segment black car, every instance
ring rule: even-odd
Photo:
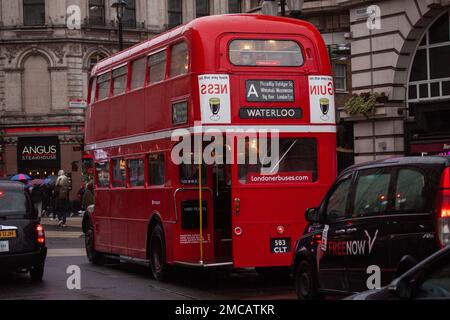
[[[20,182],[4,181],[0,181],[0,272],[29,271],[31,278],[33,282],[40,282],[43,277],[45,260],[47,252],[44,230],[40,223],[37,213],[34,209],[30,195],[24,184]]]
[[[341,173],[321,203],[320,207],[306,210],[306,218],[309,223],[303,236],[296,242],[293,264],[293,271],[297,296],[302,299],[313,299],[325,294],[340,294],[347,295],[372,289],[374,284],[380,287],[390,283],[402,257],[408,254],[417,261],[422,260],[442,247],[450,243],[450,157],[410,157],[389,159],[352,166]],[[372,280],[379,274],[379,282]]]
[[[388,285],[379,290],[371,290],[350,296],[345,300],[388,300],[411,299],[417,300],[428,299],[450,299],[450,246],[447,246],[429,257],[413,267],[408,271],[396,278]]]

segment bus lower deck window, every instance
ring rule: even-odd
[[[126,164],[125,160],[121,159],[114,159],[113,162],[113,168],[112,166],[113,174],[113,179],[112,181],[113,187],[125,187],[126,185]]]
[[[110,177],[109,170],[109,163],[105,162],[103,163],[96,163],[96,164],[97,186],[101,188],[108,188],[109,186],[109,181]]]
[[[279,138],[278,155],[274,154],[276,151],[272,149],[272,141],[268,139],[247,138],[238,140],[238,178],[241,183],[256,183],[260,182],[271,183],[307,183],[317,181],[317,144],[315,139],[309,138]]]
[[[149,185],[152,186],[163,186],[165,183],[165,165],[164,154],[150,154],[148,157],[148,165]]]

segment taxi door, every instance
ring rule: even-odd
[[[347,266],[346,245],[348,238],[346,231],[348,206],[350,198],[352,179],[351,173],[339,179],[330,190],[323,203],[320,209],[323,213],[325,217],[325,223],[322,235],[322,242],[316,253],[316,263],[318,274],[319,285],[321,289],[344,292],[349,290],[347,278]]]

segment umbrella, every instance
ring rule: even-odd
[[[31,185],[40,185],[44,184],[44,180],[42,179],[35,179],[31,181],[28,183]]]
[[[15,181],[29,180],[33,179],[29,176],[25,174],[18,174],[14,176],[9,180]]]
[[[57,177],[55,176],[49,175],[51,176],[49,176],[43,180],[44,184],[54,184],[56,181]]]

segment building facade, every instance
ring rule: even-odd
[[[71,176],[72,186],[71,199],[75,198],[82,181],[82,159],[85,99],[87,95],[88,75],[93,65],[100,60],[118,51],[117,12],[112,6],[114,0],[0,0],[0,176],[10,176],[20,172],[41,178],[55,173],[61,168]],[[123,34],[125,47],[150,38],[174,26],[204,15],[243,11],[250,7],[250,1],[228,0],[224,1],[214,0],[207,1],[189,0],[129,0],[123,16]]]
[[[347,79],[341,79],[343,72],[334,66],[338,115],[338,135],[342,138],[338,143],[345,152],[352,147],[348,140],[353,136],[353,149],[355,163],[404,155],[413,155],[450,154],[450,63],[450,26],[449,22],[450,0],[381,0],[377,1],[331,0],[325,1],[305,0],[300,18],[308,20],[317,26],[322,33],[326,43],[331,49],[330,53],[334,65],[339,61],[347,59]],[[372,113],[364,115],[347,113],[344,107],[350,95],[366,95],[372,93],[384,94],[386,98],[378,101]],[[334,57],[335,47],[350,47],[349,55]],[[340,92],[339,88],[341,81],[346,81],[348,89]],[[351,135],[348,128],[353,128]]]
[[[402,155],[442,154],[450,152],[450,47],[449,0],[382,0],[378,1],[330,0],[325,1],[305,0],[301,15],[294,16],[310,21],[319,28],[329,49],[334,71],[338,113],[338,152],[341,168],[351,163]],[[83,144],[84,110],[90,69],[97,61],[119,50],[116,13],[112,6],[113,0],[0,0],[0,175],[7,176],[22,172],[41,177],[54,173],[61,168],[72,176],[73,198],[81,182],[81,163]],[[125,46],[129,46],[152,37],[172,27],[204,15],[241,12],[260,13],[261,0],[129,0],[123,17]],[[374,113],[365,116],[347,114],[343,107],[352,94],[369,93],[384,93],[388,99],[377,104]]]

